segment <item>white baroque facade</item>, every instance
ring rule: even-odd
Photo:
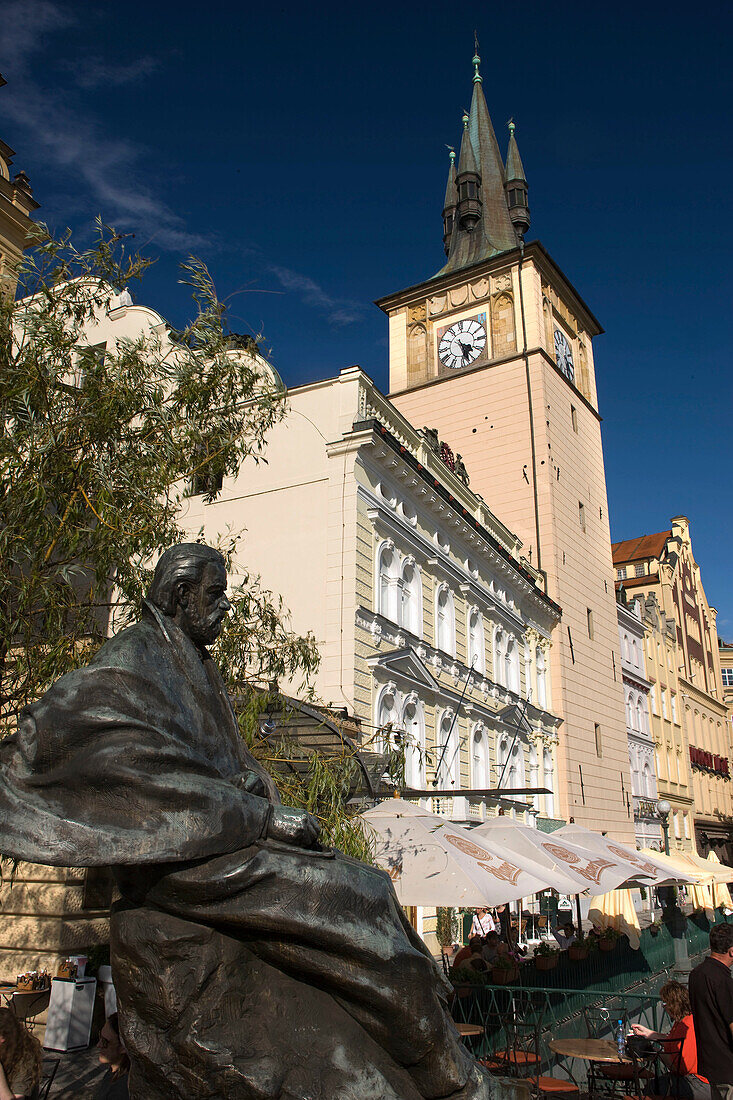
[[[644,638],[645,632],[640,607],[617,602],[620,649],[626,713],[626,722],[632,789],[633,811],[636,841],[640,847],[659,846],[661,842],[661,830],[656,808],[658,794],[654,743],[650,722],[649,700],[651,684],[646,675]]]

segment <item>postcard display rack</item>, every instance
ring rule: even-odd
[[[63,1052],[86,1048],[89,1044],[97,983],[96,978],[53,978],[44,1043],[45,1049]]]

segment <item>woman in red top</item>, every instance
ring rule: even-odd
[[[637,1036],[660,1041],[662,1046],[661,1058],[670,1071],[659,1082],[660,1095],[687,1100],[711,1100],[711,1090],[708,1081],[697,1073],[697,1047],[691,1008],[687,988],[677,981],[670,981],[661,987],[660,994],[665,1010],[673,1022],[673,1028],[665,1035],[638,1024],[632,1025],[632,1030]]]

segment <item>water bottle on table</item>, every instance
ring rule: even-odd
[[[618,1022],[616,1032],[616,1043],[620,1061],[624,1059],[626,1051],[626,1040],[623,1023],[623,1019],[619,1019]]]

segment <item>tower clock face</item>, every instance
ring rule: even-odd
[[[554,343],[557,366],[570,381],[574,383],[574,366],[572,350],[566,337],[558,328],[554,333]]]
[[[479,358],[486,348],[486,330],[481,320],[474,318],[461,320],[450,326],[440,337],[438,348],[438,354],[441,361],[447,368],[456,369],[467,366]]]

